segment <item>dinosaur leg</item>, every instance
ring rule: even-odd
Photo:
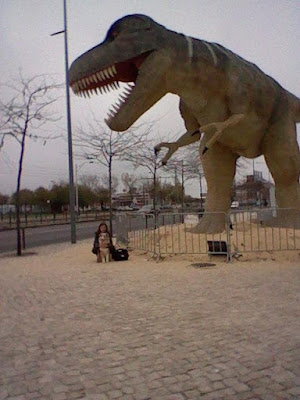
[[[290,208],[294,211],[280,211],[278,215],[278,223],[282,226],[292,226],[300,228],[299,224],[300,214],[300,188],[299,184],[300,162],[300,158],[299,147],[297,142],[296,129],[293,121],[286,119],[282,120],[273,125],[266,135],[263,145],[263,151],[266,162],[275,182],[275,192],[278,208]]]
[[[232,184],[235,174],[237,156],[228,149],[219,143],[215,143],[214,147],[211,150],[201,157],[203,166],[204,173],[207,183],[207,196],[205,206],[205,212],[198,225],[194,228],[194,232],[205,233],[217,233],[225,231],[225,220],[226,214],[230,208],[231,202],[231,192]],[[205,144],[201,142],[200,151],[201,155]]]

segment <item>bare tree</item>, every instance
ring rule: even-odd
[[[135,174],[130,174],[126,172],[121,175],[121,179],[125,189],[131,196],[133,196],[137,189],[136,187],[138,180],[137,176],[133,175]]]
[[[112,234],[112,205],[113,183],[113,177],[112,173],[114,160],[123,160],[125,154],[128,155],[134,154],[135,152],[143,143],[146,133],[137,132],[137,130],[127,131],[121,133],[111,131],[94,117],[93,118],[92,122],[88,123],[86,128],[82,127],[78,128],[76,137],[74,144],[80,148],[78,154],[81,158],[95,161],[105,167],[108,173],[108,184],[110,196],[109,202],[110,214],[110,230]]]
[[[119,184],[119,180],[117,176],[112,175],[111,180],[111,190],[112,194],[116,193]],[[110,180],[109,175],[105,175],[101,177],[102,182],[105,188],[108,188],[109,191],[110,184]]]
[[[11,94],[10,99],[6,102],[0,99],[0,148],[4,147],[5,139],[9,137],[13,138],[19,143],[21,148],[20,152],[16,194],[16,216],[17,238],[17,255],[21,255],[20,204],[20,194],[22,171],[26,140],[28,138],[35,140],[43,139],[44,145],[48,139],[54,139],[55,136],[43,133],[42,128],[46,123],[59,120],[53,114],[50,107],[57,99],[52,96],[53,89],[60,87],[60,85],[50,84],[46,82],[45,76],[37,76],[26,79],[20,74],[19,79],[13,84],[0,85],[6,87]]]
[[[195,143],[184,149],[184,159],[186,160],[184,164],[185,166],[185,174],[186,180],[197,179],[199,183],[200,205],[201,209],[205,208],[204,207],[203,185],[202,181],[204,177],[203,166],[200,158],[199,149],[199,142]]]
[[[152,126],[150,126],[147,131],[145,141],[144,140],[143,145],[136,148],[134,153],[124,153],[123,159],[128,161],[132,163],[135,168],[142,167],[146,169],[150,175],[149,179],[151,179],[153,183],[153,206],[155,218],[155,226],[157,221],[157,213],[155,212],[157,207],[157,188],[158,170],[163,167],[155,151],[154,150],[154,146],[157,142],[157,140],[151,139],[149,138],[151,131]]]

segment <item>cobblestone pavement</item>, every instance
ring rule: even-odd
[[[299,377],[299,268],[296,263],[260,262],[255,263],[235,262],[230,265],[220,261],[212,268],[192,268],[189,261],[156,263],[147,260],[145,255],[131,256],[131,261],[98,265],[90,252],[90,243],[60,248],[52,253],[53,246],[39,249],[39,255],[0,258],[0,399],[20,400],[49,399],[57,400],[72,399],[107,400],[113,399],[132,400],[210,400],[215,399],[260,400],[300,399]]]

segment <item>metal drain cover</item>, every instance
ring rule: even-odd
[[[192,263],[194,264],[190,264],[189,266],[195,268],[204,268],[216,266],[216,264],[212,263]]]

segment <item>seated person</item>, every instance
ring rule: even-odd
[[[99,244],[98,248],[97,257],[97,262],[106,262],[110,261],[111,257],[110,256],[110,250],[112,246],[112,243],[111,236],[108,230],[106,223],[100,223],[100,224],[97,231],[96,232],[96,237],[98,240],[98,244]]]

